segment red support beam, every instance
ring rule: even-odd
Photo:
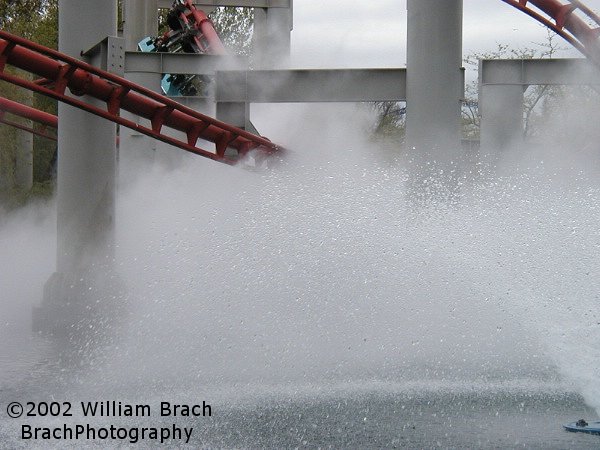
[[[193,3],[193,0],[186,0],[185,5],[194,19],[196,28],[200,31],[201,35],[205,38],[208,44],[207,53],[218,55],[225,55],[227,52],[218,35],[211,21],[203,11],[197,9]]]
[[[501,0],[520,10],[544,25],[551,29],[566,40],[592,61],[600,67],[600,17],[578,0],[570,0],[566,3],[559,0]]]
[[[57,141],[57,136],[47,133],[44,128],[40,129],[36,129],[13,121],[5,118],[4,116],[4,112],[0,110],[0,123],[28,132],[33,134],[50,140]]]
[[[56,141],[57,140],[56,136],[46,132],[47,127],[56,129],[58,125],[58,120],[57,116],[39,110],[2,97],[0,97],[0,122],[22,130],[27,131],[36,135]],[[9,113],[21,117],[29,119],[42,125],[42,129],[36,129],[17,122],[11,121],[5,117],[5,113]]]
[[[270,154],[282,149],[267,139],[209,117],[150,90],[76,59],[22,38],[0,31],[0,79],[59,100],[190,152],[224,163],[233,164],[248,152],[253,151]],[[48,86],[10,74],[3,70],[3,63],[9,64],[51,82]],[[122,118],[119,114],[119,110],[125,110],[149,121],[149,126]],[[186,139],[172,137],[164,132],[165,127],[182,132],[186,135]],[[216,147],[214,152],[197,146],[200,139],[214,143]],[[83,95],[85,95],[104,101],[107,106],[103,108],[90,104]],[[238,157],[225,156],[223,149],[224,141],[227,147],[237,151]],[[81,98],[65,95],[66,88]]]
[[[0,97],[0,110],[6,112],[23,117],[55,129],[58,127],[58,120],[57,116],[45,112],[2,97]]]

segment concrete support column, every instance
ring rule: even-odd
[[[249,112],[249,104],[240,102],[218,102],[216,105],[216,118],[229,124],[246,130],[246,128]]]
[[[59,102],[58,113],[59,118],[58,137],[58,219],[57,272],[68,274],[77,273],[88,265],[91,257],[101,253],[104,258],[112,259],[114,223],[116,162],[116,127],[114,123]],[[110,35],[116,36],[117,0],[105,0],[100,7],[98,0],[59,0],[59,51],[79,58],[82,51],[87,50]],[[90,98],[85,99],[91,103],[95,102],[103,108],[107,106]]]
[[[55,336],[84,337],[89,342],[109,334],[115,317],[119,316],[121,295],[119,279],[113,272],[116,165],[116,125],[106,120],[59,102],[57,194],[57,270],[45,284],[42,304],[33,310],[33,329]],[[82,52],[89,50],[108,36],[117,36],[117,0],[105,0],[101,5],[95,0],[59,0],[59,51],[79,59]],[[90,63],[99,67],[103,58],[108,59],[116,50],[111,47],[111,41],[107,40],[105,51],[93,52]],[[85,101],[105,109],[107,105],[85,96]]]
[[[509,60],[510,61],[497,61],[489,70],[482,60],[479,66],[479,112],[481,117],[480,136],[480,152],[483,161],[493,163],[497,161],[501,154],[510,148],[519,145],[523,138],[523,109],[525,84],[521,84],[523,73],[522,65]]]
[[[126,51],[136,51],[138,42],[145,37],[150,36],[156,36],[158,33],[158,4],[157,0],[123,0],[123,17],[124,21],[123,30],[123,36],[125,40]]]
[[[119,134],[118,184],[120,188],[125,188],[142,174],[147,174],[154,163],[158,141],[138,132],[126,127],[120,127]],[[158,93],[162,93],[160,85],[162,74],[158,74],[138,72],[125,74],[125,78],[132,82],[152,90]],[[121,116],[136,123],[145,122],[136,115],[126,111],[121,111]]]
[[[255,68],[262,69],[285,68],[289,62],[291,43],[291,31],[293,27],[293,0],[290,0],[289,8],[281,8],[277,7],[267,8],[255,8],[254,13],[254,60]]]
[[[481,117],[480,137],[481,155],[484,160],[492,162],[498,159],[501,153],[522,142],[523,134],[523,109],[524,93],[523,86],[517,85],[482,85],[479,91],[479,109]]]
[[[137,45],[145,36],[158,36],[158,0],[123,0],[123,35],[126,51],[138,51]],[[120,136],[119,167],[120,176],[119,183],[125,185],[135,174],[143,173],[149,164],[152,164],[156,147],[156,140],[125,127],[120,127]],[[160,75],[141,73],[134,73],[127,76],[130,81],[149,88],[156,92],[160,92]],[[135,122],[140,119],[135,115],[122,110],[122,116]]]
[[[291,48],[291,31],[293,27],[293,0],[289,0],[289,7],[254,8],[254,17],[253,46],[254,44],[253,61],[254,69],[280,69],[288,67]],[[237,103],[218,103],[216,107],[216,118],[252,132],[257,133],[250,120],[250,104],[239,102]]]
[[[455,162],[461,158],[460,141],[461,99],[463,90],[461,69],[462,63],[462,22],[463,0],[408,0],[407,57],[407,148],[414,148],[414,156],[423,162],[435,162],[440,165]]]

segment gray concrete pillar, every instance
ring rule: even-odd
[[[291,42],[291,31],[293,27],[293,0],[290,0],[290,4],[289,8],[272,7],[267,9],[263,8],[255,8],[254,13],[254,62],[255,68],[260,69],[287,68],[289,61]]]
[[[148,36],[156,36],[158,33],[158,4],[157,0],[123,0],[123,36],[125,40],[126,51],[136,51],[138,42],[142,39]]]
[[[414,148],[414,156],[427,162],[434,161],[439,164],[454,162],[461,158],[460,141],[461,99],[463,90],[461,69],[462,63],[462,22],[463,0],[408,0],[407,5],[408,15],[407,38],[407,108],[406,139],[409,150]]]
[[[140,175],[147,174],[155,161],[156,152],[158,141],[147,136],[139,132],[126,127],[120,127],[119,132],[118,184],[120,188],[127,188],[129,184],[138,179]],[[125,78],[134,83],[152,90],[158,93],[162,93],[160,86],[161,74],[157,74],[140,72],[134,72],[125,74]],[[121,115],[126,119],[131,120],[136,123],[146,123],[138,116],[126,111],[121,111]]]
[[[522,143],[523,137],[523,115],[524,93],[525,86],[519,83],[504,84],[500,80],[520,80],[522,75],[522,67],[508,60],[505,65],[501,61],[497,61],[489,72],[481,61],[479,68],[479,112],[481,117],[480,134],[480,153],[483,161],[493,163],[497,161],[503,152]],[[496,84],[495,80],[499,80]]]
[[[279,69],[288,67],[291,48],[291,31],[293,27],[293,0],[289,0],[289,7],[254,8],[253,47],[253,64],[255,69]],[[250,120],[250,105],[246,103],[219,103],[216,107],[216,114],[218,119],[255,133],[257,132]]]
[[[231,125],[244,129],[246,129],[246,125],[249,117],[249,103],[233,102],[218,102],[216,105],[216,118]]]
[[[58,219],[57,272],[62,273],[76,273],[89,264],[90,258],[99,252],[108,259],[112,259],[114,223],[116,154],[116,128],[114,123],[59,102],[58,111],[59,122],[58,133]],[[82,51],[89,49],[109,35],[116,36],[117,0],[106,0],[100,5],[97,0],[59,0],[59,51],[79,58]],[[105,104],[86,97],[85,101],[107,108]]]
[[[44,296],[41,306],[33,309],[33,329],[56,336],[67,336],[77,342],[77,336],[87,339],[100,339],[110,335],[113,322],[121,313],[122,286],[113,270],[116,167],[116,125],[106,120],[59,102],[57,194],[57,269],[44,286]],[[117,36],[117,0],[104,0],[101,5],[97,0],[59,0],[59,51],[79,59],[82,51],[87,51],[109,36]],[[110,52],[107,47],[106,51],[95,52],[89,63],[99,66],[102,58],[106,58]],[[85,101],[103,108],[107,105],[88,97],[83,97]]]
[[[479,109],[481,117],[480,138],[481,153],[483,160],[494,161],[505,151],[520,144],[523,138],[523,108],[524,94],[523,87],[519,85],[484,85],[480,87],[479,98]]]

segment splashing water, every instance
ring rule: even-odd
[[[189,157],[181,169],[165,173],[158,169],[122,196],[119,213],[119,270],[129,283],[134,300],[128,331],[101,375],[105,380],[118,366],[120,377],[159,382],[172,376],[171,368],[185,363],[187,377],[220,382],[308,382],[345,379],[432,378],[450,379],[543,377],[554,365],[585,397],[588,403],[598,408],[600,397],[593,387],[598,377],[598,317],[592,306],[597,299],[600,237],[593,221],[598,207],[598,185],[583,176],[537,165],[465,185],[460,199],[454,202],[439,201],[415,208],[405,189],[410,174],[399,165],[384,163],[385,158],[373,157],[374,143],[366,141],[355,110],[315,108],[300,122],[305,133],[313,122],[321,131],[325,123],[324,143],[304,143],[298,131],[287,129],[291,152],[275,170],[259,173],[221,168]]]
[[[288,125],[283,141],[279,122],[268,133],[278,142],[290,142],[287,157],[272,170],[256,172],[212,164],[184,154],[177,169],[156,167],[127,183],[118,199],[116,268],[129,288],[128,313],[120,333],[79,365],[86,370],[59,374],[72,395],[86,396],[120,392],[124,399],[141,392],[150,399],[182,399],[204,393],[236,407],[250,399],[250,411],[269,398],[278,405],[281,399],[329,399],[323,408],[340,408],[334,405],[373,394],[399,396],[407,407],[420,411],[430,398],[444,397],[446,411],[471,408],[473,395],[487,399],[478,408],[511,408],[521,393],[533,402],[530,392],[569,404],[560,393],[577,390],[589,405],[600,411],[598,388],[600,322],[597,312],[600,234],[595,223],[600,202],[600,189],[591,169],[532,149],[528,161],[511,162],[491,176],[481,174],[462,183],[459,196],[450,201],[433,198],[423,205],[410,199],[410,172],[400,158],[391,157],[366,137],[361,112],[349,107],[311,108],[304,116],[294,107],[279,119]],[[462,418],[448,414],[439,418],[442,424],[458,424]],[[215,446],[234,445],[217,439]],[[43,255],[54,252],[50,244]]]

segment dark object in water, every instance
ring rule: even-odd
[[[581,419],[576,422],[573,422],[562,426],[568,431],[573,432],[581,432],[591,434],[600,435],[600,421],[593,422],[589,423],[583,419]]]

